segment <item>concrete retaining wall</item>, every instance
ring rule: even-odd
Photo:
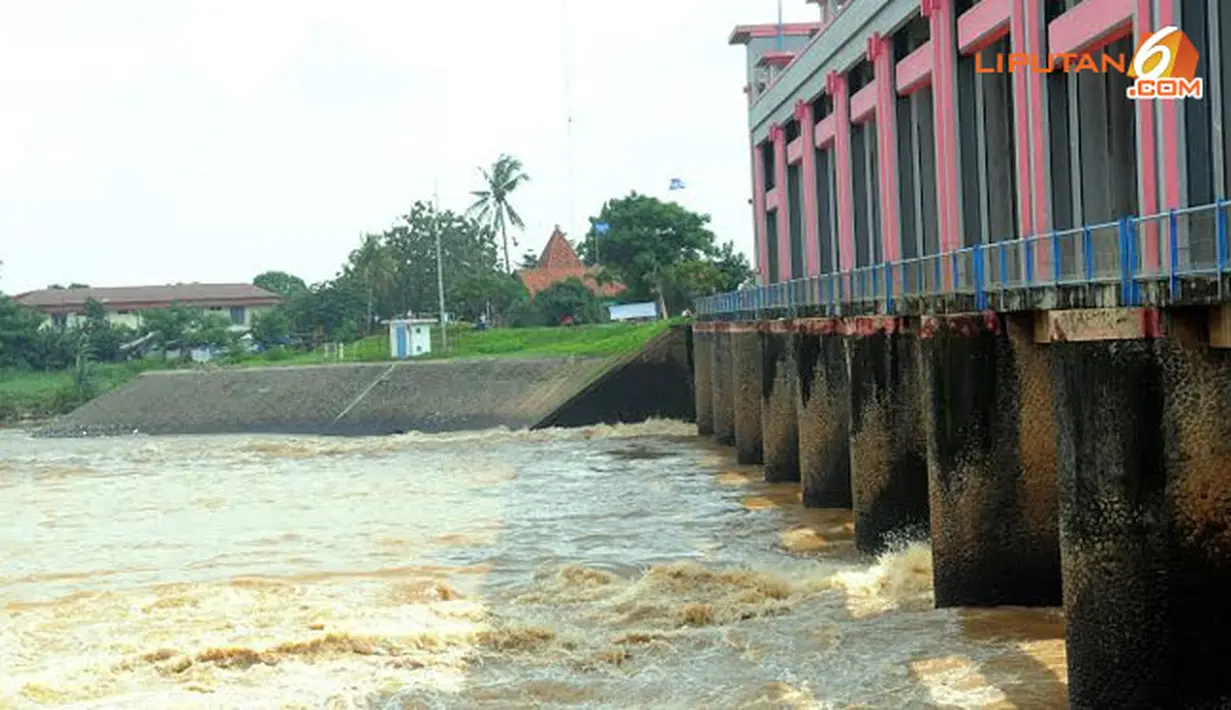
[[[626,358],[500,358],[342,365],[272,367],[156,372],[144,374],[125,387],[97,398],[39,431],[44,436],[114,435],[131,433],[166,434],[273,433],[281,434],[380,435],[411,431],[432,432],[485,429],[494,427],[523,428],[643,421],[653,416],[691,420],[694,412],[689,332],[681,327],[660,335],[640,352]]]
[[[595,424],[636,423],[652,418],[692,421],[696,420],[696,397],[694,391],[692,333],[690,327],[672,327],[648,343],[639,351],[623,358],[610,367],[600,370],[601,374],[535,424],[533,428],[586,426]]]
[[[414,431],[435,432],[504,426],[518,428],[533,426],[609,363],[603,359],[501,359],[401,363],[249,368],[145,373],[123,388],[95,399],[39,432],[44,435],[57,436],[125,434],[137,431],[147,434],[201,434],[246,433],[375,435]]]

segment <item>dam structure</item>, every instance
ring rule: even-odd
[[[1231,8],[1216,0],[849,0],[818,2],[818,22],[738,26],[729,41],[746,47],[757,286],[697,301],[693,353],[698,431],[734,448],[740,462],[763,465],[767,480],[799,481],[804,505],[853,509],[857,547],[874,554],[907,537],[931,539],[936,606],[1064,606],[1070,706],[1077,708],[1227,707],[1231,700],[1225,645],[1231,629],[1231,338],[1228,218],[1231,156],[1222,132],[1231,78]],[[1131,100],[1128,70],[1141,42],[1168,27],[1180,28],[1174,46],[1204,84],[1201,99]],[[1059,66],[1049,57],[1108,57],[1106,72]]]

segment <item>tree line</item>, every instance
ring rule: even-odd
[[[350,342],[378,331],[384,318],[406,314],[438,316],[437,239],[446,307],[451,317],[513,327],[601,321],[605,316],[602,299],[579,281],[557,283],[531,297],[511,264],[509,244],[518,245],[509,229],[522,230],[525,223],[510,201],[516,189],[529,180],[517,159],[502,154],[490,168],[482,170],[483,183],[469,209],[459,213],[418,200],[385,231],[362,235],[332,278],[311,285],[296,275],[274,270],[258,275],[252,283],[284,297],[281,306],[253,317],[250,339],[265,348],[307,347],[324,342]],[[625,302],[655,300],[666,313],[679,314],[698,296],[732,290],[752,277],[747,260],[729,242],[721,245],[709,227],[709,217],[636,192],[606,202],[575,249],[586,265],[594,266],[598,283],[617,282],[627,287],[618,300]],[[0,368],[59,369],[71,367],[85,345],[94,360],[123,360],[132,350],[124,346],[144,338],[151,345],[181,349],[203,346],[238,347],[223,316],[177,306],[157,311],[143,311],[140,330],[110,323],[101,304],[89,303],[79,324],[70,328],[43,327],[44,317],[0,293]],[[521,268],[534,268],[536,256],[530,252],[522,258]],[[596,224],[608,225],[600,235]]]

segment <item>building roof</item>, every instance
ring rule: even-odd
[[[734,28],[729,37],[729,45],[742,45],[747,44],[751,38],[772,38],[778,36],[780,26],[776,24],[756,24],[754,25],[739,25]],[[799,36],[810,36],[821,29],[821,23],[811,22],[813,23],[784,23],[781,27],[782,35],[790,37]]]
[[[790,63],[795,56],[794,52],[788,51],[769,51],[761,55],[757,62],[758,66],[772,65],[781,67]]]
[[[617,295],[626,290],[624,285],[616,283],[598,284],[595,276],[598,270],[584,265],[557,224],[540,256],[537,268],[517,270],[516,274],[532,296],[556,283],[573,278],[579,279],[592,291],[599,295],[609,297]]]
[[[215,284],[193,283],[155,286],[60,289],[47,289],[15,295],[15,301],[49,312],[66,312],[80,310],[90,300],[95,300],[111,309],[140,309],[163,308],[175,304],[202,306],[272,306],[281,302],[282,296],[245,283]]]

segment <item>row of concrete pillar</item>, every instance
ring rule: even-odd
[[[1231,525],[1231,354],[1209,348],[1183,315],[1167,318],[1166,338],[1074,340],[1057,328],[1041,328],[1039,314],[980,314],[917,318],[889,317],[697,324],[693,335],[698,431],[734,448],[741,463],[763,463],[768,481],[800,481],[805,506],[852,508],[858,549],[877,554],[900,540],[931,538],[936,606],[1065,606],[1071,706],[1075,707],[1221,707],[1231,699],[1231,677],[1222,671],[1231,657]]]

